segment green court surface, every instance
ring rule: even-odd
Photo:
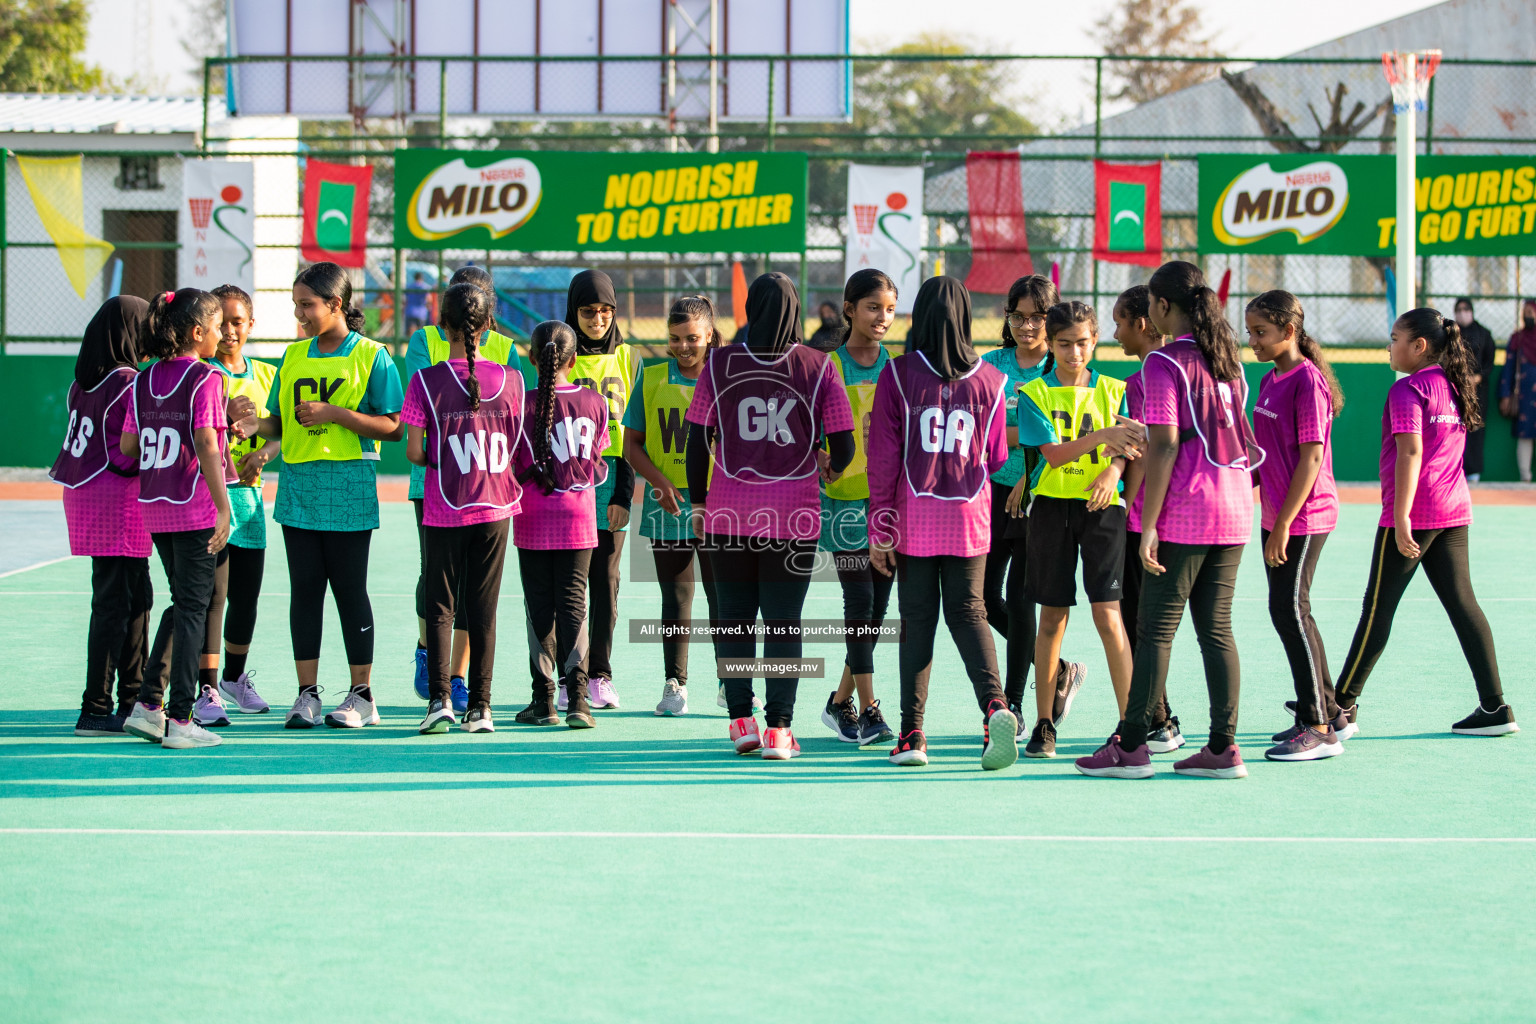
[[[734,757],[700,645],[689,717],[658,719],[660,647],[618,644],[615,681],[625,704],[588,733],[518,727],[511,718],[526,696],[526,650],[514,571],[505,584],[494,736],[416,736],[421,707],[410,687],[416,545],[409,506],[390,504],[373,545],[372,582],[379,640],[375,684],[385,723],[362,731],[284,732],[280,712],[293,697],[282,547],[272,550],[252,663],[275,713],[237,719],[216,750],[172,753],[135,740],[73,738],[88,607],[88,563],[76,558],[0,578],[0,997],[5,1021],[513,1021],[928,1020],[1529,1021],[1536,1012],[1536,742],[1529,735],[1490,740],[1450,736],[1449,724],[1472,709],[1476,695],[1447,621],[1425,581],[1416,581],[1362,702],[1362,733],[1332,762],[1277,765],[1261,760],[1268,734],[1284,726],[1290,676],[1267,615],[1258,547],[1246,553],[1236,618],[1245,676],[1240,736],[1252,775],[1234,783],[1176,778],[1166,756],[1154,781],[1086,780],[1071,768],[1114,724],[1113,699],[1086,607],[1070,628],[1068,652],[1091,667],[1088,685],[1061,733],[1061,757],[984,775],[979,768],[979,716],[952,644],[941,635],[928,723],[933,765],[909,770],[836,741],[817,719],[829,683],[804,682],[797,725],[805,755],[787,764]],[[1532,509],[1480,506],[1473,532],[1474,577],[1499,643],[1511,704],[1531,715]],[[1322,560],[1313,600],[1334,668],[1341,665],[1360,604],[1376,510],[1350,505]],[[1189,735],[1203,742],[1206,698],[1188,622],[1175,654],[1169,693]],[[333,611],[321,670],[329,707],[346,684]],[[622,618],[658,615],[655,584],[625,584]],[[896,718],[896,649],[880,648],[876,687]],[[816,584],[806,615],[839,614],[837,586]]]

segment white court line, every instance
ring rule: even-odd
[[[20,568],[4,572],[0,572],[0,578],[5,578],[34,570],[43,567],[66,561],[74,557],[73,555],[68,555],[30,565]]]
[[[1458,837],[1194,836],[1125,836],[776,833],[624,831],[457,831],[250,829],[54,828],[3,827],[0,835],[140,836],[293,837],[349,838],[622,839],[742,840],[941,843],[946,842],[1027,843],[1159,843],[1192,844],[1205,843],[1370,844],[1458,845],[1467,844],[1536,844],[1536,837]]]

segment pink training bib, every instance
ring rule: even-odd
[[[948,382],[938,375],[919,351],[893,360],[891,378],[896,384],[904,410],[903,471],[914,494],[951,501],[970,501],[986,487],[990,471],[986,446],[995,416],[1004,411],[1004,376],[987,362],[979,361],[962,378]]]
[[[474,508],[516,509],[522,492],[512,465],[512,451],[521,430],[523,391],[521,374],[510,387],[506,367],[478,360],[475,373],[482,386],[478,409],[471,409],[464,382],[450,361],[429,366],[418,373],[432,420],[433,443],[431,452],[440,495],[448,508],[457,511]]]
[[[108,442],[116,443],[118,434],[109,439],[105,425],[110,411],[131,392],[137,371],[129,367],[118,367],[89,391],[82,390],[77,383],[71,383],[68,394],[69,421],[62,449],[49,473],[50,478],[70,489],[75,489],[93,480],[104,471],[111,470],[123,476],[131,476],[135,472],[121,470],[112,464]]]
[[[1255,469],[1264,461],[1264,452],[1257,445],[1246,415],[1247,386],[1243,375],[1230,382],[1216,380],[1194,340],[1186,336],[1147,354],[1146,362],[1161,358],[1169,361],[1183,379],[1192,426],[1179,437],[1181,445],[1198,438],[1207,462],[1217,468]]]
[[[743,482],[766,483],[811,477],[816,471],[817,426],[814,414],[827,360],[826,355],[802,345],[794,345],[775,360],[765,362],[741,343],[711,353],[707,366],[717,419],[716,467],[727,475]]]
[[[166,363],[157,364],[138,376],[134,383],[134,409],[140,445],[140,501],[185,504],[193,500],[201,472],[193,440],[193,406],[200,389],[212,382],[213,387],[222,389],[218,371],[208,364],[191,359],[167,392],[156,393],[154,377],[161,376],[160,387],[170,383],[156,370],[175,369]]]

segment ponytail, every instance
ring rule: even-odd
[[[1289,327],[1294,327],[1297,347],[1300,354],[1317,367],[1322,374],[1330,391],[1332,414],[1336,419],[1344,407],[1344,394],[1336,375],[1317,342],[1305,330],[1303,309],[1297,297],[1288,291],[1277,289],[1260,294],[1248,303],[1245,312],[1259,316],[1283,331]]]
[[[534,462],[520,478],[521,483],[531,479],[539,485],[546,495],[553,493],[555,486],[552,463],[552,433],[555,423],[555,384],[557,372],[576,354],[577,339],[574,331],[566,323],[551,320],[540,323],[531,332],[529,346],[538,368],[537,394],[529,415],[533,422],[532,434]]]
[[[480,384],[475,372],[475,363],[481,339],[491,323],[494,311],[491,298],[476,283],[464,282],[451,285],[443,299],[440,316],[441,325],[459,338],[463,342],[468,370],[466,389],[471,410],[477,410],[480,402]]]
[[[336,301],[349,331],[361,333],[366,325],[364,314],[352,304],[352,286],[346,271],[334,262],[317,262],[306,268],[295,277],[294,285],[302,284],[327,303]]]
[[[191,333],[194,327],[204,325],[218,316],[221,308],[219,300],[210,293],[194,288],[185,288],[175,292],[165,292],[157,295],[150,303],[145,324],[147,337],[143,345],[144,354],[163,361],[185,355],[191,348]]]
[[[1174,261],[1162,265],[1153,275],[1148,284],[1150,296],[1166,301],[1183,312],[1190,322],[1192,335],[1216,380],[1222,382],[1236,381],[1243,373],[1234,332],[1214,291],[1208,287],[1200,270],[1193,263]]]
[[[667,319],[667,326],[669,327],[701,319],[707,324],[710,337],[707,347],[712,349],[724,345],[722,334],[716,325],[714,306],[710,299],[702,295],[684,295],[675,300],[670,307]]]
[[[1160,338],[1161,334],[1150,319],[1150,291],[1146,285],[1135,285],[1121,293],[1116,302],[1114,311],[1122,314],[1129,320],[1145,320],[1147,325],[1146,329],[1152,336]]]
[[[1408,311],[1399,318],[1396,325],[1404,330],[1410,338],[1423,338],[1433,359],[1441,368],[1451,385],[1463,427],[1469,432],[1481,428],[1485,423],[1474,381],[1473,361],[1458,324],[1452,319],[1444,317],[1434,308],[1422,307]]]

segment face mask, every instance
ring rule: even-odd
[[[1470,327],[1473,321],[1473,313],[1469,310],[1460,310],[1455,313],[1455,318],[1458,324],[1463,328]]]

